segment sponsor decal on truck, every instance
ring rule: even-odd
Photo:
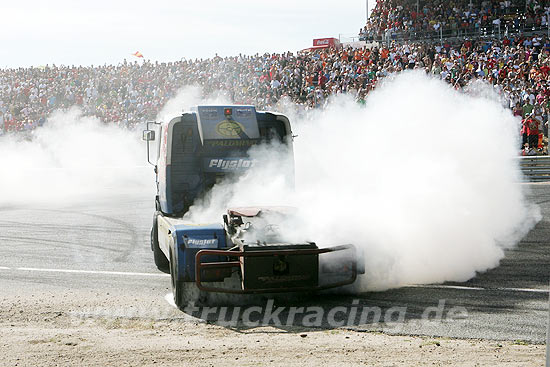
[[[255,164],[255,160],[248,158],[206,158],[204,161],[204,170],[207,172],[215,172],[234,171],[252,168]]]
[[[218,239],[216,238],[201,239],[199,238],[185,238],[184,236],[184,242],[187,248],[217,248],[218,246]]]

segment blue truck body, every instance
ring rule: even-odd
[[[324,289],[349,284],[354,281],[357,273],[354,248],[350,245],[319,249],[314,242],[294,243],[274,240],[273,229],[279,226],[272,221],[293,211],[279,207],[245,208],[229,209],[220,223],[195,224],[187,222],[183,217],[193,203],[202,197],[220,180],[234,177],[252,168],[258,163],[247,154],[250,148],[261,143],[279,144],[279,149],[285,149],[292,155],[292,132],[288,119],[281,114],[256,111],[255,106],[199,106],[162,124],[155,124],[156,129],[146,129],[143,140],[147,140],[148,160],[155,166],[157,191],[151,238],[151,245],[154,255],[155,263],[160,270],[170,273],[175,302],[180,308],[190,300],[185,290],[188,285],[196,286],[200,291],[235,293],[293,292]],[[342,262],[347,276],[325,284],[319,282],[319,255],[330,252],[346,252],[347,256]],[[236,288],[228,289],[206,285],[222,282],[236,275],[238,279]],[[288,179],[291,185],[294,180],[292,165]],[[151,150],[149,144],[155,140],[158,144]],[[156,151],[156,158],[151,160],[150,151]]]
[[[226,234],[223,225],[217,223],[201,225],[194,225],[174,223],[174,221],[170,221],[171,223],[170,230],[174,247],[174,256],[178,266],[177,281],[195,282],[195,261],[197,252],[206,249],[227,249],[226,238]],[[223,258],[219,256],[210,256],[204,259],[206,262],[219,261],[223,261]],[[170,249],[165,252],[169,253]]]

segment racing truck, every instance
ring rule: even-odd
[[[227,208],[217,223],[192,223],[184,216],[196,200],[203,198],[214,185],[222,180],[232,180],[259,164],[249,154],[250,147],[261,144],[281,144],[292,154],[293,136],[288,118],[278,113],[257,111],[254,106],[235,105],[231,106],[196,106],[165,123],[148,122],[142,138],[147,142],[147,160],[154,166],[157,190],[151,235],[151,247],[155,264],[159,270],[170,273],[174,302],[180,308],[200,298],[203,302],[211,293],[256,294],[311,292],[352,284],[358,275],[355,247],[351,244],[321,248],[313,241],[290,241],[284,233],[293,225],[296,208],[271,206]]]

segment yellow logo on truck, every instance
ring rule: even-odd
[[[227,120],[227,119],[217,124],[216,129],[217,133],[222,136],[229,138],[237,138],[241,137],[244,131],[244,126],[240,123],[236,121],[232,120]]]

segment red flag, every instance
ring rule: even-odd
[[[136,51],[136,52],[131,55],[138,57],[139,58],[143,58],[143,55],[138,51]]]

